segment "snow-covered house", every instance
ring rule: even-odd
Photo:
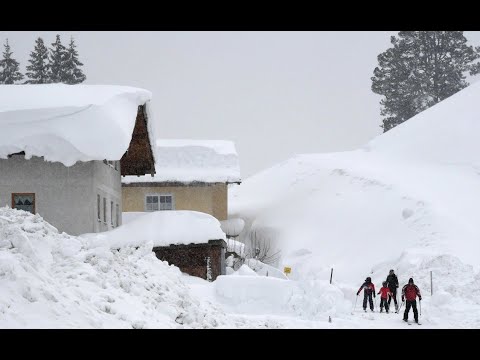
[[[60,230],[73,235],[109,230],[121,224],[122,199],[121,190],[121,175],[155,175],[154,156],[150,140],[153,133],[152,122],[148,120],[150,93],[146,90],[123,86],[50,84],[46,85],[0,85],[0,206],[8,206],[39,214]]]
[[[238,156],[233,142],[229,141],[195,140],[175,140],[159,139],[156,143],[155,165],[156,171],[156,176],[126,176],[122,178],[123,212],[143,212],[163,210],[190,210],[202,212],[209,214],[220,220],[226,220],[228,215],[228,188],[231,183],[241,183]]]

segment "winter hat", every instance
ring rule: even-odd
[[[387,282],[385,281],[381,284],[385,287],[387,286]]]
[[[371,282],[371,277],[367,277],[365,281],[367,282]]]
[[[395,273],[394,272],[394,270],[392,269],[388,272],[391,274]]]
[[[408,282],[409,284],[412,283],[413,284],[414,283],[413,278],[410,278]]]

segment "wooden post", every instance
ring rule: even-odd
[[[431,294],[433,297],[433,278],[432,271],[430,271],[431,285]]]
[[[331,285],[332,283],[333,269],[332,267],[331,271],[330,282]]]

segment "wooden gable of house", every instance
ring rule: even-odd
[[[147,125],[147,121],[148,121],[145,110],[145,105],[139,106],[135,125],[129,147],[127,151],[122,157],[120,161],[121,163],[121,175],[124,176],[133,175],[142,176],[148,174],[154,175],[155,173],[154,158]]]

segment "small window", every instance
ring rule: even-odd
[[[107,211],[106,209],[107,205],[106,198],[103,198],[103,220],[106,225],[107,221]]]
[[[146,198],[146,211],[172,210],[174,209],[173,202],[173,196],[171,195],[147,195]]]
[[[160,198],[160,210],[173,210],[172,197],[171,195],[161,195]]]
[[[148,195],[147,197],[146,195],[146,211],[158,211],[159,209],[159,197],[155,195],[156,196],[152,196]]]
[[[116,204],[116,224],[117,228],[119,225],[119,221],[120,215],[119,206],[120,205]]]
[[[35,194],[33,193],[12,193],[12,208],[15,208],[21,210],[27,211],[33,214],[35,214]]]
[[[101,212],[100,205],[101,207],[100,195],[97,194],[97,217],[98,221],[101,221]]]
[[[114,204],[112,200],[111,202],[111,224],[113,227],[114,223]]]

